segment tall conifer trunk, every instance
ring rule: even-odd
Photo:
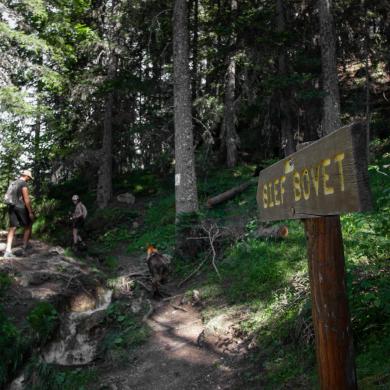
[[[334,24],[332,12],[332,0],[318,0],[320,25],[321,52],[322,70],[323,87],[325,94],[323,105],[323,115],[322,130],[323,134],[328,134],[335,130],[341,126],[340,113],[340,99],[338,81],[336,54],[336,42],[334,28]]]
[[[195,168],[193,136],[192,110],[189,59],[188,12],[186,0],[176,0],[174,5],[173,24],[173,37],[174,85],[174,115],[175,137],[175,185],[176,207],[176,214],[198,212],[198,201]]]
[[[226,75],[224,102],[224,109],[221,136],[221,151],[224,155],[226,151],[226,166],[230,168],[237,166],[238,156],[239,137],[236,131],[235,120],[235,107],[234,103],[235,101],[236,79],[236,63],[234,50],[231,50],[228,60],[228,65]],[[237,8],[237,0],[231,0],[231,9],[233,16]],[[234,46],[236,40],[234,31],[230,40],[231,45]]]
[[[193,0],[193,9],[194,15],[193,28],[192,51],[192,96],[193,102],[197,98],[198,78],[198,40],[199,30],[198,32],[199,26],[199,0]]]
[[[39,109],[40,105],[38,103],[38,113],[35,124],[34,129],[34,142],[33,140],[34,148],[34,163],[33,167],[34,183],[34,194],[38,199],[41,195],[42,184],[41,169],[42,162],[41,143],[41,134],[42,120],[42,116]]]
[[[103,140],[101,152],[101,164],[98,171],[97,201],[98,208],[106,208],[112,196],[112,147],[113,143],[112,139],[113,135],[112,122],[113,110],[114,94],[111,89],[106,96],[105,105],[103,129]],[[116,59],[112,58],[110,61],[108,76],[109,80],[111,80],[115,77],[116,67]]]
[[[113,116],[114,94],[113,88],[110,84],[116,78],[117,62],[117,56],[115,53],[115,46],[114,42],[116,38],[115,25],[116,27],[114,15],[116,2],[113,0],[110,5],[111,6],[107,21],[106,32],[106,40],[109,48],[107,55],[107,71],[108,91],[105,99],[104,110],[103,133],[102,147],[100,151],[100,166],[98,170],[97,199],[97,204],[99,208],[106,208],[112,197],[112,166],[113,160],[112,156],[113,142]]]
[[[294,136],[293,131],[293,121],[291,111],[292,111],[291,102],[291,87],[280,88],[279,93],[280,115],[280,119],[282,142],[282,147],[284,151],[284,155],[287,156],[295,152]],[[286,29],[285,17],[283,5],[283,0],[277,0],[277,30],[281,35]],[[286,78],[288,74],[288,69],[287,58],[284,47],[282,47],[278,57],[278,66],[279,76]]]

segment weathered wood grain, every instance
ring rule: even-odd
[[[345,268],[340,219],[338,215],[317,218],[311,218],[304,221],[307,238],[308,258],[312,300],[312,312],[316,343],[316,348],[319,378],[321,389],[332,390],[357,390],[357,383],[354,360],[354,351],[345,279]]]
[[[312,143],[284,159],[260,172],[258,184],[257,199],[261,221],[317,217],[317,216],[336,215],[348,212],[370,210],[372,206],[371,195],[368,182],[367,159],[367,140],[365,126],[361,123],[353,123],[338,130]]]

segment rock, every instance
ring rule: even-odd
[[[212,318],[207,322],[205,326],[204,331],[206,337],[210,335],[223,336],[229,333],[231,329],[232,324],[230,319],[229,319],[228,315],[224,314],[222,314]]]
[[[192,292],[192,305],[194,305],[194,306],[200,303],[201,301],[200,294],[199,290],[194,289]]]
[[[54,255],[58,254],[59,255],[64,255],[65,253],[65,249],[59,246],[54,247],[50,248],[49,253]]]
[[[135,314],[137,314],[142,310],[143,298],[141,297],[137,299],[133,299],[131,303],[131,311]]]
[[[95,298],[85,293],[80,294],[72,297],[70,301],[70,310],[73,312],[82,312],[93,309],[96,307],[96,303],[97,303]]]
[[[11,390],[21,390],[25,389],[26,384],[24,383],[25,379],[25,377],[23,373],[22,375],[21,375],[15,379],[14,380],[10,385],[8,389]]]
[[[132,224],[132,228],[135,229],[136,229],[140,226],[138,222],[134,221]]]
[[[0,243],[0,252],[4,252],[6,248],[6,244],[4,243]]]
[[[133,194],[129,193],[124,193],[117,195],[117,197],[116,198],[118,202],[125,203],[128,205],[133,205],[135,202],[135,198]]]

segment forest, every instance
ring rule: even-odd
[[[390,389],[390,64],[390,1],[379,0],[0,0],[0,245],[0,389],[64,390],[267,389]],[[319,221],[337,226],[341,248],[340,283],[346,302],[348,338],[348,371],[343,380],[322,370],[314,288],[310,228],[317,218],[294,217],[279,220],[270,214],[270,207],[283,202],[282,178],[260,192],[259,179],[280,161],[303,152],[311,142],[320,157],[322,142],[349,125],[359,130],[364,145],[354,157],[371,198],[369,207],[352,210],[339,201],[337,212],[317,215]],[[30,205],[22,195],[32,224],[32,236],[28,246],[22,229],[17,229],[12,249],[6,245],[12,207],[3,202],[4,194],[21,172],[27,172]],[[308,168],[300,173],[299,200],[310,196],[304,178],[316,191],[333,192],[326,169],[340,172],[339,185],[344,192],[341,155],[334,153],[334,161],[322,165],[323,184]],[[74,220],[78,201],[88,209],[81,226],[76,226]]]

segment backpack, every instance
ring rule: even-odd
[[[86,218],[88,213],[86,208],[84,204],[81,203],[81,205],[83,217],[84,221]]]
[[[19,202],[19,198],[17,195],[18,182],[16,181],[15,181],[11,183],[10,184],[4,196],[4,202],[5,204],[10,206],[14,206]]]

